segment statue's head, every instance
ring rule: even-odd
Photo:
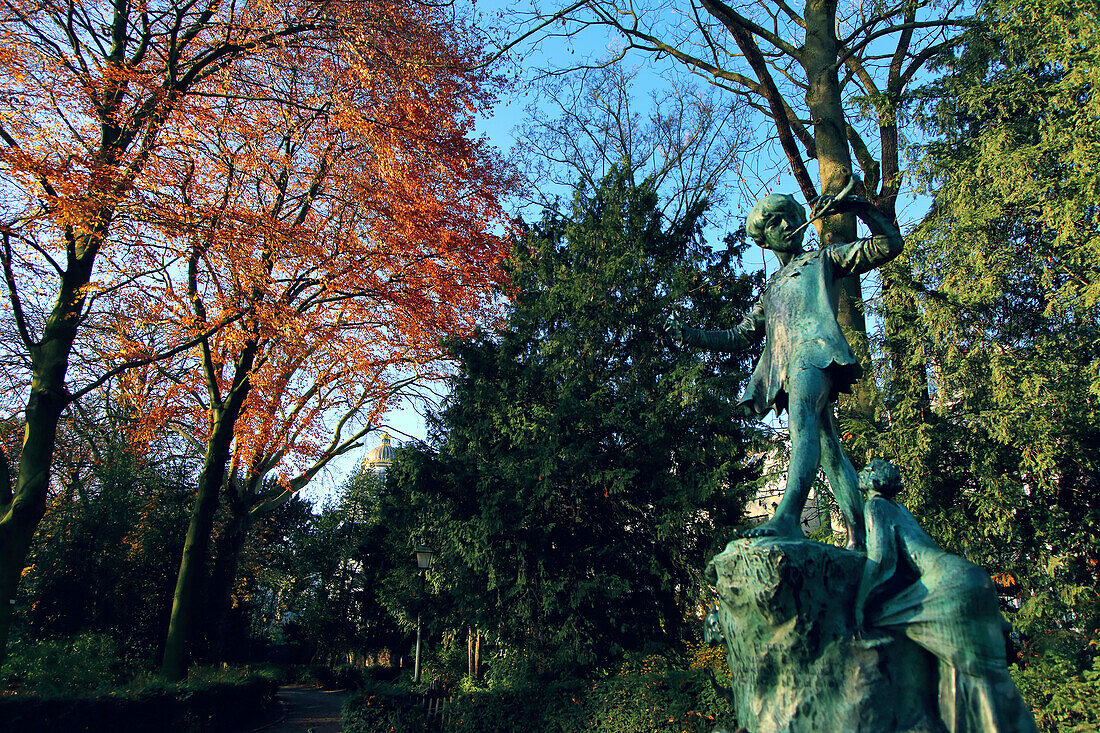
[[[894,498],[903,489],[903,482],[899,471],[895,465],[883,459],[874,459],[859,472],[859,486],[866,493],[875,492],[887,498]]]
[[[776,251],[800,251],[807,220],[804,207],[795,200],[793,196],[785,194],[769,194],[758,201],[746,219],[746,232],[759,246]]]

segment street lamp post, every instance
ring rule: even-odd
[[[426,586],[426,572],[430,568],[434,555],[433,551],[426,546],[422,545],[415,550],[418,571],[420,571],[422,583],[420,601],[417,618],[417,634],[414,665],[414,682],[419,684],[421,675],[421,666],[420,662],[421,652],[421,608],[423,604],[424,591]]]

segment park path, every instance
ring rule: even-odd
[[[341,733],[341,712],[343,704],[350,694],[347,690],[333,689],[326,689],[311,685],[287,685],[279,688],[278,699],[285,713],[285,717],[281,721],[259,729],[263,733],[305,733],[310,730],[314,733]]]

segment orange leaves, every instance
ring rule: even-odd
[[[179,247],[180,259],[162,272],[156,286],[143,289],[147,302],[128,309],[160,314],[159,333],[178,341],[226,313],[245,312],[244,316],[209,339],[209,354],[183,353],[158,397],[162,404],[190,405],[186,410],[150,409],[149,420],[170,419],[202,440],[214,419],[207,413],[240,384],[249,394],[235,422],[234,465],[243,470],[281,456],[291,471],[326,455],[338,417],[357,412],[356,424],[376,421],[398,396],[405,380],[437,376],[441,338],[462,334],[494,317],[494,293],[505,243],[493,233],[503,220],[498,199],[511,179],[501,164],[481,143],[468,139],[470,113],[484,105],[491,80],[463,67],[425,66],[426,60],[460,62],[437,19],[392,4],[332,49],[273,49],[270,65],[218,82],[234,92],[232,101],[212,100],[190,139],[179,137],[159,156],[161,184],[150,201],[156,212],[149,220],[168,247]]]
[[[204,440],[214,420],[213,411],[234,389],[248,392],[234,432],[242,466],[258,455],[315,458],[329,450],[335,418],[352,411],[373,420],[392,402],[406,380],[439,374],[440,340],[494,319],[499,263],[505,254],[499,198],[513,182],[509,172],[483,142],[471,139],[472,118],[489,104],[498,81],[475,66],[477,43],[440,11],[419,3],[360,0],[278,3],[262,0],[233,4],[160,0],[135,6],[76,0],[72,16],[61,0],[0,0],[0,83],[4,83],[0,177],[5,181],[2,214],[16,225],[15,281],[31,311],[49,312],[56,274],[79,266],[87,275],[66,315],[81,323],[69,372],[86,385],[123,360],[172,354],[119,382],[119,397],[143,422],[139,440],[170,427]],[[179,346],[228,321],[202,345],[178,351]]]

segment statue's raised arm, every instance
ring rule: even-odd
[[[872,236],[854,242],[834,244],[824,250],[835,266],[838,274],[842,276],[863,274],[890,261],[902,252],[904,243],[899,227],[863,197],[848,196],[838,201],[826,198],[823,210],[832,213],[852,212],[866,224]]]

